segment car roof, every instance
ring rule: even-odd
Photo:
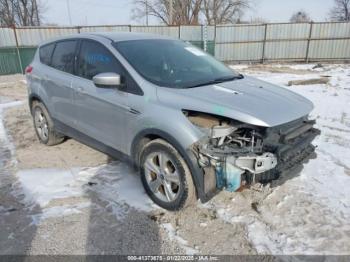
[[[170,37],[153,34],[146,33],[126,32],[96,32],[92,33],[85,33],[69,35],[69,36],[60,37],[43,42],[40,46],[42,46],[53,42],[58,41],[66,40],[74,38],[78,38],[95,39],[100,37],[103,38],[108,39],[114,42],[118,42],[134,40],[160,39],[175,39]]]
[[[112,40],[115,42],[125,41],[136,40],[156,39],[171,39],[170,37],[147,33],[126,32],[125,32],[105,32],[101,33],[90,33],[90,35],[96,35],[111,39]]]

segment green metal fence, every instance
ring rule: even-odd
[[[16,48],[1,48],[0,51],[0,75],[20,73],[22,69],[21,68],[18,57],[18,53]]]
[[[23,73],[25,69],[29,64],[30,64],[33,59],[34,56],[37,48],[35,47],[21,47],[23,48],[19,48],[19,52],[21,61],[22,68],[21,69]]]
[[[0,48],[0,75],[6,75],[10,74],[23,73],[26,67],[29,65],[33,58],[36,50],[36,47],[30,47],[18,48],[9,47],[11,48],[5,47],[7,48]]]

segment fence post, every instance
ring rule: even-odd
[[[179,25],[178,28],[178,38],[181,39],[181,25]]]
[[[217,26],[215,22],[214,27],[214,49],[213,54],[215,58],[216,56],[215,51],[216,47],[216,43],[217,33]]]
[[[202,49],[203,47],[203,39],[204,41],[203,34],[203,26],[201,23],[200,27],[201,25],[201,42],[200,45]]]
[[[131,25],[127,26],[129,27],[129,32],[133,32],[132,31]]]
[[[264,64],[265,58],[265,49],[266,45],[267,33],[267,23],[265,23],[264,30],[265,28],[264,33],[264,38],[263,42],[262,55],[261,63]]]
[[[207,29],[208,31],[207,25],[204,25],[204,51],[207,52],[207,46],[208,34]]]
[[[13,28],[13,30],[15,39],[16,47],[17,55],[20,68],[20,69],[22,73],[23,75],[24,73],[24,69],[22,63],[21,56],[19,51],[19,47],[17,34],[16,27],[14,24],[12,28]]]
[[[313,24],[312,20],[310,23],[310,28],[308,40],[307,44],[306,53],[305,62],[308,63],[309,63],[309,54],[310,44],[312,36]]]

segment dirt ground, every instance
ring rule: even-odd
[[[54,147],[48,147],[39,143],[34,130],[32,119],[27,101],[27,89],[23,77],[18,75],[17,77],[7,77],[2,81],[12,81],[13,84],[0,86],[0,96],[9,98],[16,101],[23,101],[23,105],[8,109],[4,114],[5,124],[7,130],[14,143],[16,150],[16,158],[18,162],[17,168],[21,169],[44,168],[60,168],[75,167],[96,166],[108,162],[108,156],[90,148],[72,139],[70,139],[61,144]]]
[[[0,243],[0,254],[187,254],[350,254],[350,240],[349,205],[346,194],[343,199],[344,209],[332,210],[326,202],[315,200],[320,197],[306,187],[304,174],[298,169],[284,175],[289,181],[282,179],[270,185],[263,187],[259,185],[239,193],[222,192],[208,203],[198,205],[176,213],[166,211],[156,207],[149,201],[134,170],[118,160],[114,160],[72,139],[53,147],[47,147],[39,143],[34,131],[27,103],[27,93],[23,76],[0,77],[0,104],[15,101],[24,101],[21,105],[16,104],[1,111],[5,133],[0,141]],[[252,73],[293,74],[296,78],[309,74],[317,74],[310,69],[291,68],[287,66],[275,67],[251,66],[243,69]],[[335,173],[348,172],[347,165],[334,167],[331,172]],[[323,155],[319,161],[336,163]],[[316,190],[319,182],[313,182],[311,190]],[[311,162],[309,170],[318,163]]]

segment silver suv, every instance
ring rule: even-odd
[[[314,121],[308,120],[308,115],[314,107],[310,101],[288,90],[235,72],[208,54],[181,40],[146,34],[121,33],[81,34],[41,44],[32,63],[26,70],[29,94],[29,102],[36,132],[41,142],[49,146],[63,142],[65,137],[70,137],[116,158],[128,160],[139,169],[145,190],[152,200],[165,209],[176,210],[189,205],[198,199],[205,202],[222,189],[234,191],[257,182],[265,183],[278,178],[281,171],[303,162],[315,149],[310,143],[320,132],[313,127]]]

